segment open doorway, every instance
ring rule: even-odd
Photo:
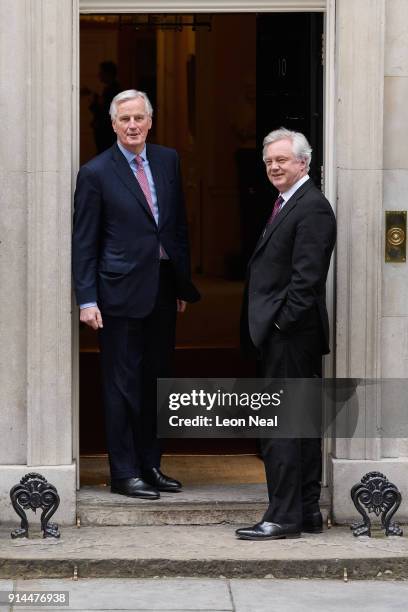
[[[319,13],[247,14],[188,15],[82,15],[80,38],[80,160],[84,163],[113,142],[113,133],[106,118],[108,104],[117,91],[134,87],[148,92],[155,111],[150,141],[176,148],[181,158],[189,228],[194,279],[203,296],[202,301],[188,309],[179,320],[177,332],[176,375],[182,377],[219,377],[256,376],[256,364],[242,358],[239,348],[239,319],[246,264],[270,211],[274,196],[265,175],[261,157],[262,139],[269,131],[282,125],[303,131],[310,139],[314,152],[311,174],[316,183],[320,184],[322,159],[323,93],[321,54],[323,18]],[[80,446],[82,455],[94,455],[105,451],[99,381],[97,340],[93,332],[85,328],[80,330]],[[166,444],[169,453],[256,454],[255,441],[217,440],[179,440]]]

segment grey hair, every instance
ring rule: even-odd
[[[293,153],[297,159],[304,160],[306,163],[306,171],[309,170],[312,154],[312,149],[307,139],[302,133],[289,130],[283,127],[280,128],[269,133],[265,138],[263,142],[263,157],[264,163],[266,158],[266,150],[269,145],[277,141],[285,139],[291,140]]]
[[[146,112],[151,118],[153,115],[153,108],[149,99],[146,93],[142,91],[140,91],[133,89],[129,89],[131,90],[126,90],[119,93],[113,98],[110,106],[109,113],[112,121],[116,118],[118,110],[118,104],[125,101],[132,100],[138,98],[144,99]]]

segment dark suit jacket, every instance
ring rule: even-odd
[[[329,332],[328,317],[325,298],[325,285],[332,251],[335,243],[336,231],[335,216],[328,201],[309,178],[286,203],[274,221],[266,228],[265,235],[260,238],[248,265],[248,273],[244,301],[242,323],[244,345],[248,345],[248,338],[255,347],[260,348],[272,330],[275,322],[283,333],[301,333],[314,317],[310,316],[312,312],[317,313],[321,331],[321,354],[329,353]]]
[[[78,176],[74,202],[73,259],[73,272],[77,303],[81,304],[96,301],[103,314],[139,318],[148,315],[153,308],[158,290],[159,274],[159,244],[163,246],[173,265],[177,289],[177,297],[190,302],[198,300],[200,296],[191,281],[186,218],[182,190],[178,154],[172,149],[147,143],[147,156],[156,188],[159,211],[159,225],[157,226],[145,197],[126,159],[115,143],[111,148],[96,157],[81,167]]]

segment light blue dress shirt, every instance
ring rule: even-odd
[[[159,221],[159,211],[157,201],[157,197],[156,190],[146,153],[146,144],[140,154],[140,156],[142,159],[144,169],[148,182],[152,198],[153,208],[153,213],[157,226]],[[135,158],[135,154],[125,148],[121,143],[117,142],[118,147],[125,157],[129,164],[136,177],[137,166]]]

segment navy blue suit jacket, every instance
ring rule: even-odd
[[[174,268],[177,297],[189,302],[199,300],[199,294],[191,281],[187,226],[181,182],[179,159],[175,150],[160,146],[147,144],[147,156],[156,188],[159,213],[159,225],[157,226],[145,197],[125,157],[115,144],[109,149],[82,166],[78,175],[74,201],[73,256],[73,273],[77,304],[97,302],[102,314],[138,318],[147,316],[153,309],[158,290],[159,276],[159,255],[160,243],[164,248]]]

